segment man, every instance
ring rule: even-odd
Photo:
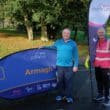
[[[102,104],[106,105],[110,105],[109,94],[109,80],[110,72],[109,74],[110,66],[110,42],[105,36],[105,32],[104,28],[100,28],[100,30],[99,28],[97,32],[98,36],[98,41],[96,49],[96,54],[94,64],[95,68],[95,72],[97,84],[98,92],[98,96],[94,99],[97,101],[103,101],[104,99],[104,103]]]
[[[72,82],[73,74],[74,73],[78,71],[78,55],[77,44],[72,40],[70,38],[71,31],[67,28],[65,28],[62,32],[62,38],[56,41],[52,46],[47,46],[51,48],[56,48],[57,50],[57,59],[56,64],[57,68],[57,72],[58,88],[58,96],[56,97],[56,101],[61,101],[65,98],[68,103],[73,103],[73,100],[71,92],[73,84],[72,86]]]

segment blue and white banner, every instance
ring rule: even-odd
[[[92,0],[90,5],[89,14],[89,24],[88,22],[89,28],[89,38],[90,54],[91,62],[93,62],[95,55],[95,51],[98,38],[97,36],[97,32],[98,28],[103,27],[105,27],[108,20],[110,16],[110,0]]]
[[[0,97],[10,99],[14,99],[19,98],[33,94],[44,92],[52,89],[56,88],[56,50],[48,49],[29,49],[31,50],[27,50],[15,53],[3,58],[3,59],[0,60]]]

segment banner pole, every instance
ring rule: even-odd
[[[94,94],[93,79],[92,78],[92,67],[90,59],[89,62],[89,73],[90,77],[89,75],[90,80],[91,92],[91,100],[93,100]],[[88,44],[89,50],[88,48],[89,52],[89,57],[90,55],[90,45],[89,32],[89,23],[88,25]],[[92,1],[92,0],[89,1],[88,16],[88,23],[89,21],[89,13],[90,5]]]

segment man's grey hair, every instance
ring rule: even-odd
[[[62,31],[62,33],[66,30],[70,32],[71,34],[71,30],[68,28],[64,28]]]
[[[106,32],[104,27],[102,27],[98,29],[97,32],[99,31],[103,31],[105,35]]]

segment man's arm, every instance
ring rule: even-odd
[[[73,51],[73,57],[74,63],[73,68],[73,72],[77,72],[78,68],[78,63],[79,59],[78,52],[77,44],[76,44]]]
[[[38,48],[45,48],[56,49],[57,45],[57,42],[54,42],[52,45],[48,46],[42,46]]]
[[[52,45],[48,46],[44,46],[44,48],[56,49],[57,44],[55,43],[57,42],[53,43]]]

